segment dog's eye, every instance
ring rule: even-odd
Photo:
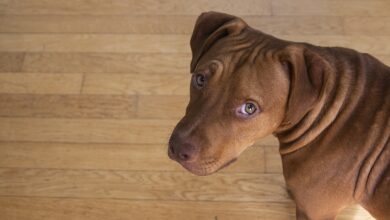
[[[256,104],[252,102],[248,102],[246,103],[241,106],[240,107],[238,111],[238,113],[245,116],[249,116],[253,114],[258,110]]]
[[[202,74],[195,74],[194,77],[194,82],[196,86],[196,87],[200,88],[204,87],[205,83],[205,76]]]

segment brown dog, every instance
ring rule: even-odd
[[[258,139],[273,133],[279,140],[285,181],[297,205],[297,219],[334,219],[338,212],[346,206],[355,203],[359,203],[378,219],[390,219],[390,68],[371,56],[343,48],[319,47],[304,43],[298,43],[281,40],[251,28],[242,19],[222,13],[210,12],[201,15],[197,20],[191,40],[192,57],[191,68],[192,75],[190,100],[184,117],[175,128],[169,142],[168,155],[196,175],[206,175],[216,171],[233,161],[249,146]]]

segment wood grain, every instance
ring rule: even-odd
[[[8,93],[19,94],[23,93],[36,94],[76,94],[80,93],[83,78],[83,74],[57,74],[35,73],[0,73],[0,93]]]
[[[143,73],[147,74],[152,73],[159,73],[164,74],[168,73],[187,74],[189,73],[190,54],[184,54],[176,53],[166,54],[124,53],[26,53],[22,69],[23,72],[36,72],[59,73],[70,73],[74,72],[93,73]]]
[[[143,73],[147,74],[152,73],[159,73],[163,74],[170,73],[175,73],[185,75],[189,74],[189,65],[191,58],[190,54],[173,53],[169,54],[150,54],[141,53],[137,54],[131,53],[47,53],[25,53],[23,65],[21,63],[23,57],[23,53],[0,53],[0,63],[5,64],[0,67],[2,72],[15,72],[19,71],[31,73],[72,73],[76,72],[89,73]],[[378,52],[371,54],[389,65],[390,55],[383,55],[383,51]]]
[[[265,165],[266,173],[283,173],[281,157],[279,153],[279,147],[277,146],[266,146],[265,149]]]
[[[389,16],[388,10],[390,7],[390,2],[386,0],[372,0],[368,1],[362,0],[346,0],[342,1],[334,0],[298,0],[294,1],[286,0],[272,0],[272,9],[273,15],[279,16],[282,15],[312,15],[321,16],[325,15],[330,16]]]
[[[184,116],[186,107],[189,101],[189,96],[176,96],[158,95],[154,96],[154,95],[147,96],[139,96],[138,100],[137,109],[137,117],[144,118],[168,118],[166,119],[172,118],[179,119]]]
[[[8,5],[7,5],[9,2],[9,0],[4,0],[0,1],[0,14],[3,14]]]
[[[346,34],[355,35],[360,35],[385,36],[389,36],[390,34],[390,17],[374,17],[358,16],[354,16],[352,17],[346,17],[344,21],[345,31]]]
[[[0,21],[0,32],[5,33],[62,33],[119,34],[191,34],[197,15],[167,15],[163,16],[155,15],[122,15],[120,16],[106,15],[13,15],[4,15]],[[315,35],[344,34],[344,27],[343,18],[339,16],[265,16],[252,15],[254,16],[243,16],[244,20],[253,27],[268,33],[275,34],[304,34]]]
[[[121,118],[128,119],[135,116],[135,110],[136,100],[134,96],[93,95],[45,95],[15,94],[0,94],[0,103],[2,103],[0,110],[0,117],[18,117],[51,118]]]
[[[0,51],[17,52],[116,52],[149,53],[189,53],[190,51],[188,45],[190,39],[188,35],[138,35],[101,34],[97,35],[93,34],[0,34]]]
[[[166,144],[170,134],[178,120],[173,119],[169,120],[159,119],[129,119],[125,120],[105,119],[72,119],[42,118],[0,118],[0,140],[5,141],[57,142],[76,143],[121,143],[144,144]],[[258,144],[276,144],[277,140],[273,137],[269,136],[258,141]]]
[[[191,51],[189,42],[196,18],[203,11],[219,11],[240,16],[251,26],[278,38],[327,46],[349,47],[373,55],[388,65],[390,64],[390,2],[386,0],[241,0],[202,0],[198,1],[162,0],[70,0],[64,1],[32,0],[0,0],[0,219],[12,220],[29,219],[35,220],[50,219],[117,219],[224,220],[295,219],[295,207],[285,190],[277,138],[267,136],[245,151],[236,162],[213,175],[205,177],[193,176],[167,157],[167,142],[172,129],[184,114],[189,97]],[[340,214],[337,219],[373,219],[361,208],[349,207]]]
[[[27,219],[33,220],[62,219],[82,220],[109,219],[115,220],[132,218],[137,219],[181,220],[186,219],[191,220],[208,219],[239,220],[237,219],[253,220],[266,219],[279,220],[295,220],[295,205],[291,202],[229,202],[212,202],[204,201],[200,202],[190,201],[137,201],[125,199],[99,199],[49,198],[0,197],[0,210],[4,218],[8,220]],[[366,220],[373,219],[368,213],[361,208],[356,206],[346,208],[338,217],[337,220]]]
[[[282,175],[278,174],[253,174],[237,173],[233,175],[220,173],[202,178],[191,174],[187,172],[141,172],[89,170],[28,169],[8,168],[0,168],[0,196],[35,196],[91,198],[115,198],[149,200],[217,201],[256,202],[275,202],[290,201],[285,188]]]
[[[260,139],[256,142],[255,141],[255,145],[263,145],[265,146],[270,145],[275,146],[279,146],[279,143],[276,137],[272,135],[269,135]]]
[[[149,35],[101,34],[8,34],[0,34],[0,51],[19,52],[96,52],[119,53],[191,53],[188,44],[190,39],[190,35]],[[280,35],[277,37],[288,40],[307,42],[324,46],[337,46],[348,47],[374,54],[390,54],[390,46],[386,43],[390,40],[390,36],[352,36],[330,35]]]
[[[76,119],[36,118],[0,118],[0,140],[7,141],[63,142],[82,143],[132,143],[155,144],[167,144],[169,135],[178,120],[150,120],[130,119],[126,120],[120,119]]]
[[[213,219],[236,220],[240,219],[251,220],[267,219],[280,220],[295,220],[295,205],[291,202],[280,202],[276,203],[270,202],[210,202],[204,201],[200,202],[184,201],[137,201],[117,199],[101,199],[97,200],[89,199],[79,199],[39,198],[0,197],[0,210],[6,220],[23,219],[39,220],[54,219],[70,219],[74,220],[97,219],[126,219],[130,216],[135,219],[181,220],[182,219],[194,220],[205,219]],[[356,206],[352,206],[341,212],[337,219],[340,220],[365,220],[372,219],[367,212],[361,208]]]
[[[271,15],[271,5],[269,0],[243,0],[239,2],[232,0],[216,0],[210,1],[206,0],[192,1],[171,0],[164,2],[156,0],[147,0],[143,1],[131,0],[114,0],[109,2],[102,0],[67,0],[66,2],[62,2],[39,0],[30,1],[28,0],[11,0],[3,11],[4,14],[21,14],[68,15],[130,15],[173,15],[185,15],[189,14],[193,15],[197,15],[202,12],[211,10],[218,11],[223,11],[227,13],[258,15]]]
[[[82,93],[87,94],[106,94],[127,95],[131,94],[150,95],[188,95],[189,93],[190,73],[184,73],[182,74],[86,74]]]
[[[334,16],[264,16],[260,17],[256,16],[248,16],[243,19],[251,26],[266,33],[276,35],[277,38],[279,34],[280,35],[343,35],[344,31],[343,21],[342,17]]]
[[[42,198],[0,197],[0,211],[4,219],[11,220],[27,219],[34,220],[59,219],[85,220],[108,219],[116,220],[125,219],[182,220],[197,220],[201,219],[210,220],[220,219],[227,220],[235,220],[242,219],[249,220],[262,219],[285,220],[295,219],[294,210],[295,210],[293,202],[276,203],[266,202],[210,202],[204,201],[200,202],[186,201],[137,201],[125,199],[84,199]]]
[[[183,167],[169,159],[167,155],[167,144],[161,144],[156,145],[144,144],[76,144],[54,143],[5,142],[0,142],[0,167],[17,168],[44,168],[67,169],[86,169],[115,170],[140,171],[158,171],[162,172],[173,171],[186,171]],[[239,172],[250,173],[265,173],[264,147],[256,146],[247,149],[234,164],[219,172],[235,173]]]
[[[197,15],[166,15],[164,16],[156,15],[74,15],[4,15],[0,23],[0,32],[5,33],[81,33],[120,34],[191,34]]]
[[[18,72],[20,71],[22,67],[22,63],[24,58],[24,53],[0,52],[0,72]]]
[[[337,46],[351,48],[363,52],[373,54],[382,55],[386,55],[390,54],[390,45],[386,42],[389,42],[390,38],[389,36],[347,36],[331,35],[327,36],[323,35],[318,36],[300,35],[286,35],[284,36],[279,36],[283,39],[299,42],[305,42],[315,44],[321,46],[328,46],[335,47]]]
[[[375,57],[385,64],[389,66],[390,66],[390,55],[376,55]]]

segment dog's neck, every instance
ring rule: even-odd
[[[354,91],[363,91],[353,87],[364,86],[365,82],[357,83],[355,81],[366,81],[365,76],[357,71],[355,71],[364,69],[362,62],[364,62],[362,56],[358,55],[355,61],[345,59],[341,56],[333,59],[336,64],[332,66],[332,70],[325,73],[325,80],[319,97],[314,106],[299,121],[292,123],[283,124],[273,133],[278,139],[280,143],[280,152],[282,155],[290,153],[312,144],[322,135],[325,133],[327,128],[344,115],[343,112],[349,111],[352,107],[345,108],[345,101],[353,96],[359,96],[359,94],[354,94]],[[350,69],[351,62],[358,62],[352,65],[359,65],[359,67],[355,69]],[[358,102],[359,97],[356,97],[351,100]]]

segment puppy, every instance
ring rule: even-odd
[[[196,175],[208,175],[224,167],[233,161],[249,146],[262,137],[272,134],[278,138],[280,145],[279,150],[281,154],[286,185],[297,205],[297,219],[334,219],[340,210],[353,203],[359,203],[378,219],[390,219],[390,68],[371,56],[350,49],[333,47],[323,47],[281,40],[250,27],[240,18],[222,13],[211,12],[203,14],[197,19],[191,40],[192,59],[191,70],[190,100],[185,115],[175,128],[170,139],[168,151],[169,157],[178,162],[185,168]]]

